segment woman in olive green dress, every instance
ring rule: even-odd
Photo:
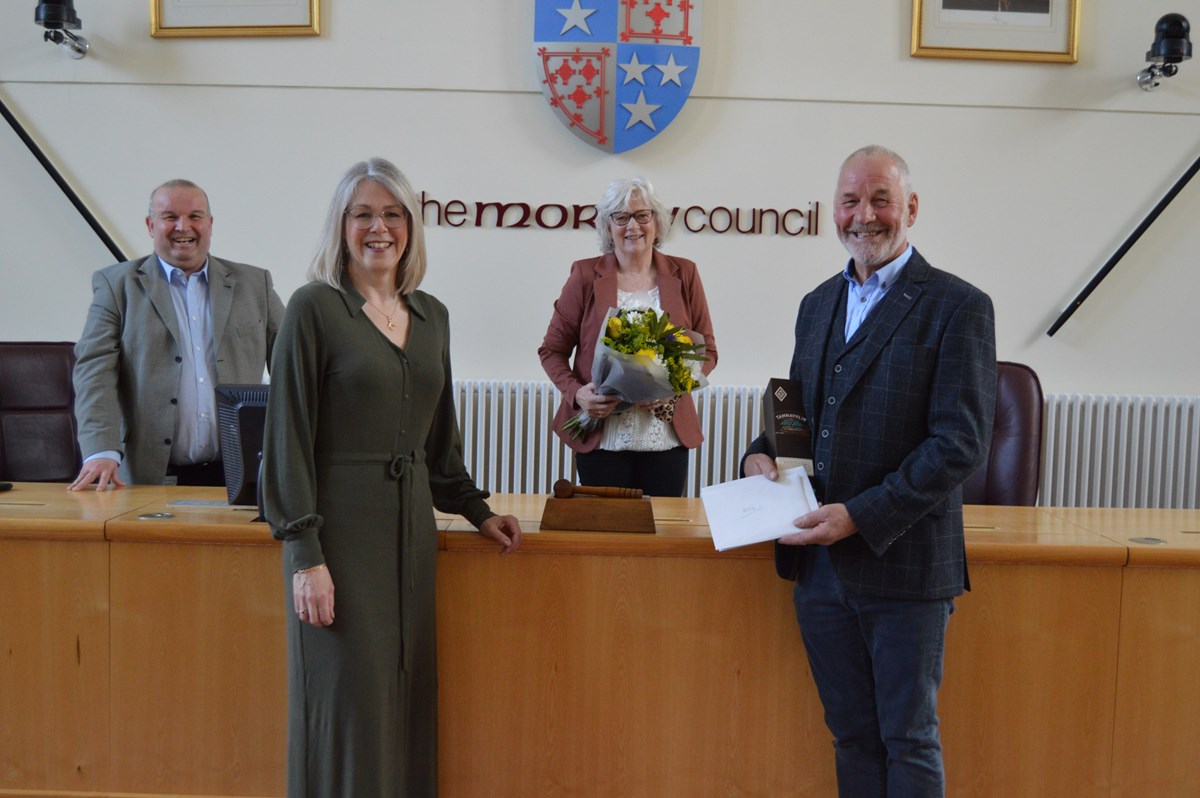
[[[448,315],[440,301],[417,289],[426,268],[420,201],[403,175],[387,160],[375,159],[353,165],[337,186],[307,285],[292,295],[273,352],[263,469],[264,510],[275,536],[283,540],[284,581],[288,609],[288,798],[437,796],[436,626],[434,617],[436,533],[433,508],[463,515],[506,554],[518,548],[522,533],[515,517],[494,515],[464,467],[451,392]]]

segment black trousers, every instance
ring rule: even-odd
[[[172,465],[168,467],[167,475],[176,477],[178,486],[226,486],[225,475],[222,461],[218,460],[206,463],[190,465]]]
[[[640,451],[613,451],[598,449],[588,453],[577,453],[575,459],[580,484],[585,486],[639,488],[648,496],[681,497],[686,487],[688,458],[688,449],[681,445],[668,450],[648,452]]]

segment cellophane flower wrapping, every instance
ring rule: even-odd
[[[623,309],[610,308],[601,327],[596,346],[591,378],[599,395],[616,395],[620,400],[615,413],[622,412],[637,404],[667,400],[706,386],[708,382],[701,369],[705,361],[703,336],[670,323],[669,315],[649,308]],[[603,419],[592,418],[583,410],[563,426],[572,438],[580,438],[603,423]]]

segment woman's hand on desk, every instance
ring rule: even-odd
[[[334,586],[328,568],[324,564],[296,572],[293,576],[293,591],[294,607],[300,620],[318,627],[330,626],[334,619]]]
[[[484,521],[479,528],[480,533],[500,543],[502,547],[500,554],[508,554],[514,551],[520,546],[523,535],[517,518],[511,515],[493,516]]]

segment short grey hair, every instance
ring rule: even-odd
[[[894,151],[879,145],[867,145],[850,154],[843,162],[838,174],[839,181],[847,166],[853,161],[859,158],[868,158],[883,157],[888,159],[898,168],[905,200],[913,194],[913,190],[910,170],[904,158]]]
[[[190,180],[179,178],[169,180],[158,186],[151,193],[148,202],[148,216],[153,216],[153,201],[158,192],[162,190],[177,188],[183,188],[194,189],[198,191],[204,196],[206,206],[211,216],[211,205],[207,193],[199,186]]]
[[[614,243],[609,223],[612,214],[628,210],[634,198],[639,197],[649,205],[654,215],[656,236],[653,245],[656,249],[668,235],[671,228],[671,219],[664,205],[658,198],[650,181],[643,177],[620,178],[610,183],[597,207],[597,228],[601,252],[608,253],[614,251]]]
[[[399,295],[411,294],[420,284],[426,271],[426,255],[420,199],[403,173],[388,160],[376,157],[356,163],[346,172],[337,185],[320,235],[316,254],[307,271],[308,280],[326,283],[339,290],[349,264],[350,256],[345,237],[345,214],[356,191],[365,180],[373,180],[394,196],[405,209],[408,219],[408,242],[399,264],[396,289]]]

